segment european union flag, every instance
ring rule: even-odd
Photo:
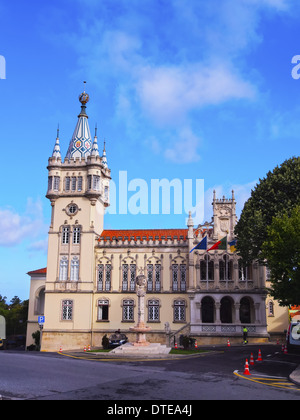
[[[205,236],[190,252],[190,254],[193,250],[198,249],[206,250],[207,248],[207,236]]]

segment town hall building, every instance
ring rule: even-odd
[[[146,276],[145,321],[152,331],[146,336],[149,341],[172,345],[179,340],[180,335],[189,335],[197,339],[199,345],[242,341],[242,329],[246,324],[250,341],[268,341],[266,314],[266,269],[256,262],[245,268],[234,250],[234,229],[237,219],[234,192],[230,198],[217,198],[215,192],[212,198],[213,214],[212,221],[195,227],[190,213],[186,226],[180,229],[149,229],[105,230],[105,208],[109,206],[111,172],[109,168],[105,148],[100,154],[98,146],[97,133],[91,138],[86,107],[89,97],[85,91],[79,97],[81,108],[73,135],[70,141],[66,157],[62,159],[58,134],[52,155],[48,161],[48,187],[46,197],[50,200],[51,212],[48,245],[47,268],[28,272],[31,279],[27,336],[27,346],[33,342],[32,333],[39,329],[38,316],[45,315],[41,350],[52,351],[84,348],[84,346],[101,347],[103,336],[119,330],[127,335],[132,342],[136,335],[129,330],[137,322],[138,312],[136,289],[136,278],[139,272]]]

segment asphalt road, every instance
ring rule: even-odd
[[[300,355],[282,354],[280,346],[272,345],[255,346],[212,348],[213,352],[186,358],[140,361],[125,361],[109,359],[101,359],[101,355],[86,356],[93,360],[80,359],[84,354],[75,354],[71,357],[53,353],[47,353],[0,351],[0,393],[4,399],[39,400],[99,400],[106,401],[103,410],[107,410],[111,404],[123,401],[135,405],[144,400],[150,404],[163,404],[163,401],[196,404],[196,401],[213,400],[300,400],[300,389],[288,380],[289,375],[300,363]],[[249,366],[251,375],[243,376],[246,357],[250,361],[251,352],[257,360],[259,347],[261,349],[263,362],[255,362],[255,366]]]

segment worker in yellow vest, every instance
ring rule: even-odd
[[[243,344],[247,344],[248,342],[248,331],[246,327],[244,325],[243,330]]]

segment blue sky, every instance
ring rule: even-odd
[[[210,220],[212,192],[216,188],[218,196],[229,196],[234,188],[239,212],[257,181],[286,159],[299,154],[300,112],[300,81],[292,77],[292,57],[300,53],[299,0],[53,0],[48,2],[15,0],[0,3],[0,55],[6,59],[6,79],[0,78],[1,109],[0,224],[0,294],[10,299],[15,295],[27,300],[29,292],[29,278],[25,273],[46,266],[47,235],[50,218],[50,205],[45,196],[47,185],[47,161],[52,152],[59,123],[62,154],[66,153],[80,109],[78,99],[85,79],[90,99],[87,110],[91,131],[98,125],[98,141],[101,146],[105,137],[108,161],[114,181],[118,182],[119,171],[127,171],[128,180],[143,179],[149,186],[152,179],[203,179],[205,195],[205,220]],[[108,214],[105,218],[105,228],[185,228],[186,213],[178,215]]]

